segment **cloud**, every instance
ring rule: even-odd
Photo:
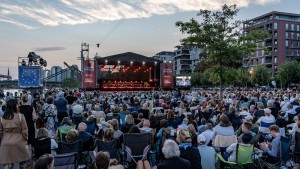
[[[200,9],[218,10],[224,3],[231,4],[237,4],[239,8],[246,7],[253,4],[264,5],[281,2],[278,0],[159,0],[161,1],[155,0],[53,0],[49,1],[37,0],[26,1],[22,0],[2,0],[0,7],[0,21],[10,23],[25,29],[34,29],[38,27],[32,25],[57,26],[62,24],[71,25],[90,23],[94,23],[100,21],[106,21],[133,18],[146,18],[155,15],[170,15],[178,12],[193,11],[197,11]]]
[[[42,52],[45,51],[54,51],[61,50],[65,50],[65,48],[63,47],[43,47],[39,48],[36,48],[33,50]]]

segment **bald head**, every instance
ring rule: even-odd
[[[143,127],[150,127],[150,121],[146,119],[143,121]]]
[[[78,131],[86,131],[87,127],[87,126],[84,122],[80,122],[82,123],[79,123],[78,127]]]

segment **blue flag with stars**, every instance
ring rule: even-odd
[[[41,75],[40,77],[41,71],[39,66],[19,66],[19,71],[18,75],[19,75],[18,81],[19,87],[40,87],[41,83],[41,79],[40,81]]]

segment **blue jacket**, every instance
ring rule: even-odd
[[[67,104],[68,104],[67,100],[63,98],[60,98],[56,100],[54,104],[56,106],[57,110],[57,112],[67,112]]]

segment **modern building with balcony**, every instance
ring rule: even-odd
[[[196,65],[203,59],[200,57],[200,53],[202,52],[202,49],[198,48],[193,48],[181,46],[176,46],[177,49],[174,52],[174,61],[173,59],[174,67],[174,71],[175,75],[184,75],[191,74],[194,72]]]
[[[264,30],[269,32],[271,36],[263,41],[259,42],[256,42],[258,46],[264,46],[266,50],[260,49],[262,48],[257,48],[256,52],[251,53],[243,58],[243,66],[249,68],[249,70],[253,70],[256,66],[260,65],[264,65],[272,71],[272,75],[276,74],[277,69],[284,63],[288,61],[294,61],[300,59],[300,14],[296,14],[288,13],[274,11],[269,13],[265,14],[244,22],[243,26],[244,34],[254,29],[259,29]]]
[[[170,62],[171,60],[171,62],[175,59],[173,58],[174,56],[174,52],[170,51],[164,51],[160,52],[154,55],[153,58],[159,60],[163,62]]]

